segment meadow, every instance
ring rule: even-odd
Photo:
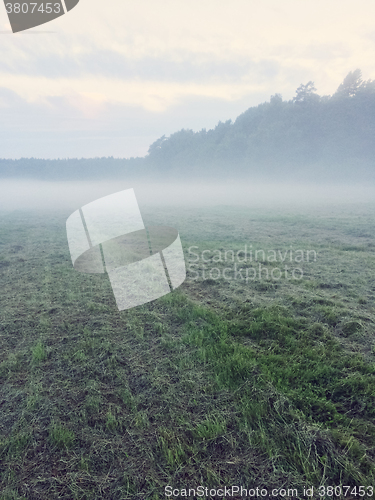
[[[179,207],[145,207],[142,211],[146,223],[171,225],[180,231],[189,276],[179,289],[150,303],[119,313],[107,276],[76,273],[72,266],[65,231],[68,210],[1,211],[0,215],[0,500],[54,500],[129,499],[156,500],[188,497],[188,489],[197,489],[189,498],[201,498],[198,487],[215,490],[235,486],[249,490],[247,498],[266,496],[255,491],[265,490],[271,498],[373,498],[375,472],[375,204],[366,203],[337,206],[264,208],[231,206]],[[242,498],[236,493],[221,498]]]

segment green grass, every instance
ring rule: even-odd
[[[297,488],[300,493],[306,485],[375,485],[375,384],[374,369],[375,279],[374,207],[360,207],[315,215],[218,208],[144,211],[144,217],[154,223],[178,226],[189,262],[188,247],[195,244],[202,250],[242,251],[245,243],[259,249],[314,248],[319,258],[303,264],[304,280],[254,280],[192,279],[192,274],[178,290],[146,305],[118,313],[107,277],[81,274],[72,270],[65,234],[65,221],[69,214],[23,213],[3,214],[0,226],[0,279],[3,286],[0,307],[0,499],[61,499],[156,500],[165,498],[164,487],[169,484],[176,488],[199,486],[216,487],[235,484],[246,487]],[[228,262],[204,264],[224,270]],[[278,263],[264,263],[271,270]]]
[[[47,355],[45,347],[41,341],[39,340],[32,349],[32,362],[35,364],[39,364],[47,358]]]
[[[49,430],[49,437],[52,444],[53,445],[59,448],[68,448],[72,446],[74,442],[75,437],[73,431],[66,428],[63,425],[53,422],[52,423]]]
[[[246,423],[259,432],[259,426],[264,431],[269,423],[273,427],[277,419],[267,404],[259,402],[248,404],[253,396],[254,387],[264,390],[270,385],[278,394],[284,394],[290,406],[288,413],[291,421],[301,421],[327,429],[335,429],[332,437],[335,444],[345,444],[345,458],[347,462],[343,468],[338,456],[331,455],[332,465],[338,459],[337,465],[331,469],[331,481],[351,481],[354,477],[368,486],[375,478],[375,466],[369,457],[375,445],[375,367],[364,362],[361,355],[353,356],[346,353],[337,341],[318,324],[309,328],[307,322],[290,317],[286,311],[278,307],[244,312],[245,319],[230,323],[211,315],[207,326],[200,330],[190,325],[187,339],[199,348],[198,353],[202,360],[214,368],[218,385],[234,390],[241,388],[241,407]],[[307,462],[302,466],[302,458],[308,451],[303,442],[298,442],[292,455],[295,466],[296,459],[308,481],[322,481],[324,469],[319,471],[314,463]],[[276,443],[273,433],[269,431],[263,445],[267,447],[269,456],[285,447],[286,443]],[[256,347],[240,343],[246,337],[256,341]],[[356,463],[356,474],[350,460]],[[317,461],[321,463],[322,457],[317,456]]]

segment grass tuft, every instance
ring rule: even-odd
[[[52,444],[57,447],[61,449],[66,449],[71,447],[74,443],[75,439],[75,435],[73,431],[67,428],[61,424],[56,422],[52,422],[50,426],[49,433],[49,437]]]

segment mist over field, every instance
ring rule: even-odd
[[[95,158],[41,159],[34,158],[0,159],[0,209],[60,208],[75,209],[95,199],[129,188],[135,188],[139,204],[170,205],[293,205],[342,204],[374,201],[375,197],[374,133],[375,127],[375,80],[362,80],[362,72],[358,69],[349,72],[332,96],[319,96],[312,81],[298,86],[294,99],[284,100],[279,93],[272,95],[269,101],[249,108],[232,121],[219,122],[214,129],[197,131],[182,129],[168,136],[164,135],[151,144],[147,156],[124,159],[111,157]]]
[[[357,184],[335,184],[258,182],[242,179],[224,182],[192,180],[188,182],[152,182],[145,180],[126,181],[122,180],[88,181],[68,181],[54,182],[20,179],[2,179],[0,183],[0,210],[54,210],[59,209],[74,210],[96,199],[125,189],[134,188],[139,204],[160,206],[175,205],[195,207],[199,206],[232,205],[255,206],[269,208],[281,206],[309,207],[313,208],[318,206],[373,202],[375,198],[375,185]]]

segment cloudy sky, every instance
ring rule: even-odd
[[[284,99],[292,98],[298,85],[313,80],[320,95],[332,94],[349,71],[360,68],[364,79],[375,79],[375,3],[371,0],[350,1],[346,0],[261,0],[188,0],[80,0],[80,4],[67,14],[49,23],[19,34],[12,34],[4,6],[0,4],[0,158],[40,157],[53,158],[111,156],[118,157],[143,156],[151,143],[164,134],[168,135],[182,128],[197,130],[214,127],[218,122],[233,119],[248,108],[268,100],[272,94],[281,93]]]

